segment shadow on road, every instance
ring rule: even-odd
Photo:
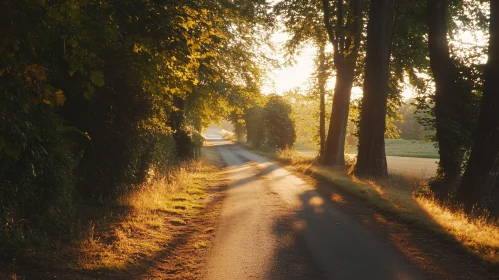
[[[455,239],[450,236],[444,238],[435,235],[435,233],[416,226],[399,224],[389,216],[375,209],[368,207],[365,203],[346,193],[336,190],[331,184],[314,180],[316,191],[308,191],[300,195],[301,209],[291,214],[281,217],[275,221],[273,229],[275,235],[280,241],[283,246],[275,253],[275,260],[270,271],[268,279],[278,279],[282,270],[293,271],[299,275],[304,271],[315,271],[303,278],[294,279],[459,279],[498,279],[496,268],[487,269],[479,259],[471,257],[464,247]],[[361,256],[375,253],[368,250],[358,251],[350,246],[351,242],[347,239],[335,243],[336,249],[322,252],[323,257],[333,260],[328,265],[312,264],[312,270],[307,262],[299,259],[291,263],[287,261],[298,249],[300,255],[312,257],[308,251],[311,245],[304,240],[312,241],[340,239],[345,236],[332,234],[321,236],[332,232],[327,222],[334,218],[327,214],[327,207],[334,207],[346,213],[372,232],[376,233],[377,238],[387,241],[392,248],[409,263],[423,273],[422,278],[414,277],[399,270],[395,266],[385,265],[389,258],[384,258],[383,253],[379,254],[379,263],[362,263]],[[371,266],[388,267],[383,272],[384,278],[373,278],[374,274],[368,275],[363,272],[377,270]],[[317,191],[322,197],[333,198],[323,201],[317,200]],[[333,222],[340,234],[342,222]],[[331,246],[316,242],[315,248]]]

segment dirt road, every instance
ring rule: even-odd
[[[228,167],[229,186],[222,210],[220,224],[209,255],[204,277],[206,279],[425,279],[421,273],[393,251],[391,247],[379,239],[360,223],[342,212],[327,199],[323,198],[307,183],[279,166],[257,155],[225,141],[215,134],[206,134],[210,143],[218,146],[218,151]]]

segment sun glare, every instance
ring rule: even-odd
[[[294,63],[290,65],[284,56],[283,51],[279,51],[291,35],[283,32],[277,32],[272,37],[272,41],[277,47],[278,51],[274,54],[274,58],[280,62],[280,68],[270,71],[267,77],[267,83],[263,86],[262,91],[265,94],[277,93],[281,95],[288,91],[295,90],[304,94],[311,86],[311,79],[312,75],[315,70],[314,59],[317,51],[312,45],[306,45],[301,49],[299,54],[294,57]],[[487,45],[488,41],[488,37],[483,31],[479,30],[472,32],[468,30],[463,30],[460,34],[456,34],[455,38],[450,42],[457,48],[456,53],[459,56],[467,56],[472,55],[465,50],[474,47],[483,47]],[[402,94],[402,97],[405,101],[416,96],[416,89],[409,84],[408,77],[404,82]],[[352,100],[362,98],[362,87],[354,87],[352,90]],[[327,89],[333,91],[335,82],[334,74],[330,78],[327,85]],[[487,54],[477,58],[479,63],[485,63],[487,59]]]

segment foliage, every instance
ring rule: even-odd
[[[286,102],[281,96],[275,95],[268,96],[268,100],[263,110],[263,122],[264,126],[263,128],[266,146],[273,148],[282,149],[292,147],[296,140],[295,124],[292,118],[292,109],[289,103]]]
[[[267,14],[266,1],[206,1],[178,0],[158,2],[150,1],[78,0],[7,0],[0,3],[0,221],[0,236],[9,235],[8,239],[28,238],[27,229],[39,226],[47,230],[42,224],[35,225],[35,221],[43,221],[42,216],[58,220],[63,216],[71,216],[76,201],[111,205],[120,194],[139,188],[148,177],[164,174],[181,161],[199,157],[202,142],[201,129],[235,110],[241,110],[258,99],[262,72],[258,64],[268,60],[259,48],[267,42],[265,32],[272,23]],[[61,236],[65,230],[53,227]],[[52,236],[41,231],[40,236]]]
[[[289,58],[300,52],[300,50],[308,43],[312,43],[317,48],[322,45],[326,45],[327,41],[327,36],[323,21],[321,14],[321,5],[320,1],[312,1],[308,0],[304,1],[290,0],[281,0],[274,5],[273,10],[274,14],[282,19],[282,27],[286,32],[290,34],[290,38],[286,42],[284,46],[285,53]]]
[[[318,97],[318,90],[314,83],[306,92],[294,91],[287,91],[283,96],[292,107],[293,117],[297,137],[297,141],[296,145],[314,149],[320,146],[319,126],[318,122],[320,111],[320,101]],[[325,99],[326,115],[325,119],[327,127],[332,104],[331,92],[328,91]]]
[[[247,140],[254,148],[258,148],[264,141],[263,117],[263,107],[256,106],[246,110],[244,116],[245,124],[247,132]]]
[[[418,118],[425,117],[420,113],[416,113],[416,108],[413,104],[415,100],[410,98],[409,100],[405,101],[403,105],[399,108],[399,112],[402,116],[402,120],[396,122],[395,124],[400,132],[400,138],[406,140],[424,140],[429,137],[432,133],[426,130],[417,120]]]

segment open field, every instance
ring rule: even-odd
[[[434,147],[434,143],[430,142],[421,141],[415,140],[391,139],[385,139],[385,147],[387,156],[411,157],[424,158],[438,158],[438,150]],[[357,146],[351,146],[348,152],[355,154],[357,153]]]
[[[388,170],[391,173],[402,174],[414,176],[421,176],[425,178],[429,178],[434,176],[438,167],[437,160],[433,158],[421,158],[411,157],[391,156],[387,156],[387,160]],[[315,158],[318,152],[311,150],[297,150],[297,153],[301,156],[305,158]],[[357,155],[353,154],[348,154],[347,157],[353,158]]]
[[[439,158],[438,151],[434,146],[434,143],[430,142],[421,141],[415,140],[391,139],[385,139],[385,147],[387,156],[409,157],[424,158]],[[310,146],[304,145],[300,145],[299,141],[295,146],[298,151],[306,151],[310,153],[316,153],[315,148]],[[357,148],[354,144],[347,147],[347,154],[357,154]]]

